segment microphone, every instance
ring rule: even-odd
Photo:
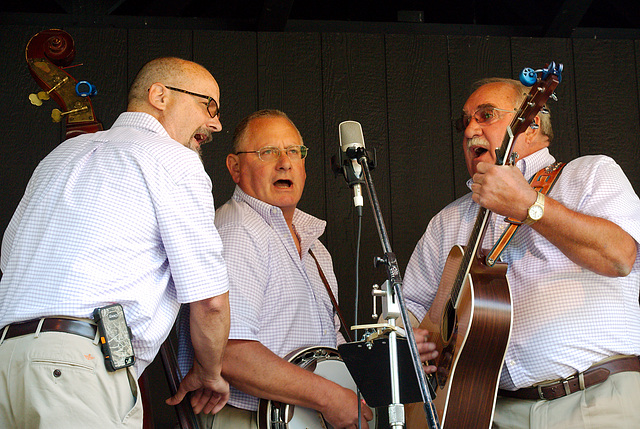
[[[362,167],[358,162],[356,158],[365,152],[365,147],[363,134],[361,124],[354,121],[345,121],[339,124],[339,137],[341,149],[341,157],[343,160],[343,171],[345,178],[352,189],[354,194],[354,204],[360,217],[362,213],[363,199],[361,185],[363,182],[363,174]]]

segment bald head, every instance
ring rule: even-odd
[[[153,60],[145,64],[139,71],[130,88],[128,99],[128,111],[139,111],[147,103],[148,91],[151,86],[155,83],[161,83],[165,85],[187,88],[190,88],[195,81],[202,80],[214,80],[213,76],[203,67],[197,63],[174,57],[161,57]]]
[[[164,57],[150,61],[141,68],[130,88],[127,111],[145,113],[153,116],[173,139],[199,153],[201,145],[211,140],[213,132],[219,132],[222,128],[218,113],[220,92],[217,82],[205,68],[193,62],[173,57]]]

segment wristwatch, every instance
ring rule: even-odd
[[[544,207],[545,197],[543,193],[537,192],[537,198],[533,205],[529,207],[526,219],[522,223],[526,225],[531,225],[539,220],[543,217],[544,213]]]

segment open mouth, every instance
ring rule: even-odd
[[[210,141],[211,137],[211,136],[204,133],[195,133],[194,136],[194,138],[199,145],[201,145]]]
[[[293,186],[293,182],[291,180],[285,179],[282,179],[275,181],[274,184],[275,187],[285,189],[289,188]]]
[[[486,148],[479,146],[474,146],[476,147],[472,147],[468,150],[475,156],[473,157],[479,157],[481,156],[488,151]]]
[[[204,127],[201,127],[195,131],[192,137],[196,142],[198,146],[210,142],[212,139],[212,132],[208,129]]]

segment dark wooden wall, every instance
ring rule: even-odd
[[[223,131],[203,149],[204,163],[214,182],[214,195],[217,207],[229,198],[234,188],[224,164],[234,126],[244,116],[260,108],[277,108],[287,112],[300,129],[310,153],[307,163],[307,185],[300,208],[329,222],[323,239],[332,254],[340,286],[340,301],[349,324],[354,321],[356,222],[349,188],[342,178],[334,178],[328,159],[338,151],[338,124],[347,119],[361,122],[367,147],[377,149],[378,166],[372,174],[392,245],[403,271],[415,245],[431,217],[447,203],[467,192],[460,140],[449,120],[460,112],[473,80],[490,76],[515,77],[524,66],[539,68],[551,60],[564,63],[563,80],[558,89],[559,102],[551,105],[556,136],[552,151],[560,161],[587,154],[609,154],[619,162],[636,189],[640,191],[640,165],[638,161],[640,40],[549,39],[348,33],[271,33],[102,28],[65,28],[76,41],[76,62],[85,64],[69,71],[76,79],[93,81],[100,93],[93,98],[94,108],[107,129],[126,106],[126,91],[140,65],[157,56],[174,55],[199,62],[209,69],[220,83]],[[29,39],[44,27],[0,25],[0,49],[4,56],[0,85],[2,129],[0,140],[0,232],[4,231],[38,162],[59,143],[64,130],[49,119],[53,101],[38,108],[29,104],[28,94],[39,90],[28,73],[23,51]],[[370,285],[386,279],[384,271],[373,269],[372,258],[381,254],[381,245],[366,197],[360,266],[359,323],[369,323],[371,311]],[[154,412],[157,428],[172,427],[173,413],[162,401],[166,391],[160,367],[155,362],[150,371],[154,394]]]

